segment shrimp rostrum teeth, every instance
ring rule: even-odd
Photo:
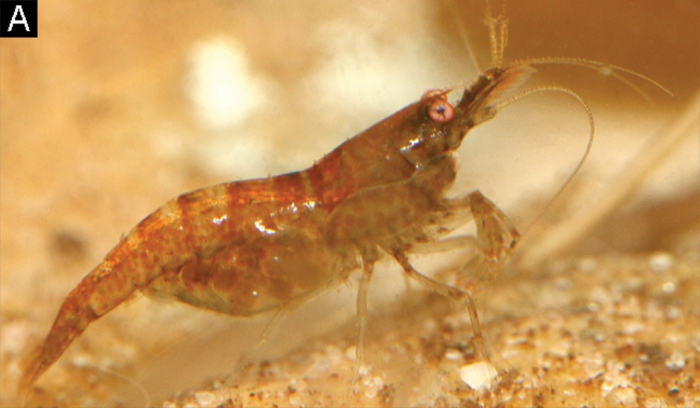
[[[491,68],[466,89],[460,101],[454,106],[447,101],[448,91],[428,91],[422,98],[340,145],[307,170],[261,179],[225,183],[187,193],[173,199],[145,218],[67,295],[45,340],[26,361],[19,389],[28,390],[90,324],[132,296],[137,291],[161,298],[165,297],[234,316],[246,316],[293,307],[346,280],[353,269],[363,269],[358,298],[358,316],[362,335],[366,321],[366,294],[374,263],[384,255],[392,256],[409,276],[432,290],[464,302],[472,318],[479,352],[486,357],[470,292],[435,281],[412,268],[407,256],[417,244],[471,245],[476,253],[469,264],[476,268],[496,263],[510,252],[519,235],[503,213],[477,191],[459,198],[444,198],[455,177],[457,163],[453,153],[471,128],[493,117],[502,94],[525,81],[533,70],[525,64],[513,68]],[[451,229],[443,226],[463,224],[474,219],[478,235],[465,240],[440,241]],[[361,360],[362,336],[358,348]]]

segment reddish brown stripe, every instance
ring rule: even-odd
[[[303,201],[307,199],[313,194],[303,172],[295,172],[272,178],[273,185],[272,187],[276,197],[275,198],[280,204]]]
[[[332,165],[338,163],[329,163],[331,169],[329,172],[326,166],[315,165],[304,172],[307,180],[309,190],[313,195],[314,197],[318,197],[321,201],[324,196],[326,191],[329,186],[326,178],[332,171],[338,169],[332,169]]]
[[[229,183],[225,185],[225,192],[229,216],[237,217],[240,212],[240,208],[244,205],[246,205],[250,199],[249,195],[246,197],[242,197],[241,192],[243,183],[239,182],[235,182],[233,183]]]
[[[198,205],[198,200],[196,196],[196,192],[181,195],[176,199],[177,209],[179,210],[179,214],[174,214],[179,221],[180,226],[187,232],[183,238],[185,247],[181,250],[192,251],[194,248],[194,243],[192,242],[193,236],[193,228],[192,221],[190,217],[197,214],[196,209]]]

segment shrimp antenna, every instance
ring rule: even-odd
[[[459,20],[458,15],[460,13],[449,13],[450,16],[454,24],[458,34],[461,42],[467,52],[468,58],[474,68],[476,72],[482,72],[483,70],[475,56],[475,48],[473,47],[465,28],[465,24]],[[456,0],[451,0],[450,2],[455,8],[454,4],[458,1]]]
[[[623,73],[640,79],[654,86],[670,96],[675,96],[672,92],[658,82],[647,76],[629,69],[620,66],[608,64],[598,61],[581,58],[555,57],[540,57],[516,61],[512,65],[518,65],[522,64],[531,65],[543,65],[550,64],[579,66],[595,70],[607,76],[611,76],[630,88],[645,99],[648,103],[653,103],[652,98],[638,86],[620,74]]]
[[[145,388],[139,383],[133,379],[127,376],[107,368],[101,367],[96,367],[100,370],[106,373],[115,377],[123,380],[129,383],[134,386],[145,399],[145,403],[144,408],[151,407],[151,399],[149,394]]]
[[[522,235],[525,236],[527,233],[539,220],[560,196],[573,179],[579,172],[584,164],[589,155],[593,145],[595,132],[595,127],[594,118],[591,109],[581,97],[570,89],[554,86],[544,86],[526,90],[503,101],[493,106],[494,111],[499,111],[506,106],[525,97],[538,93],[547,92],[559,92],[570,96],[576,100],[583,108],[587,116],[589,124],[589,135],[587,144],[585,150],[574,169],[567,178],[554,195],[548,202],[544,208],[529,226],[528,225]]]
[[[505,49],[507,45],[508,33],[508,21],[505,12],[505,0],[501,4],[501,11],[497,17],[492,17],[490,1],[487,0],[485,9],[486,21],[489,31],[491,54],[491,63],[492,67],[502,67]]]

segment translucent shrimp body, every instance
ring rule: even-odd
[[[20,382],[20,389],[28,389],[90,324],[139,291],[149,295],[174,299],[199,307],[237,316],[248,316],[301,303],[346,280],[351,271],[361,267],[368,282],[375,262],[384,253],[396,258],[408,274],[434,289],[472,304],[468,293],[437,283],[413,270],[406,257],[415,244],[435,242],[450,230],[442,227],[447,223],[463,223],[476,218],[478,230],[479,261],[497,262],[513,245],[518,235],[502,213],[478,192],[454,200],[443,197],[455,178],[456,158],[452,155],[470,129],[495,115],[494,104],[502,100],[502,94],[527,79],[532,70],[526,65],[490,69],[465,91],[460,102],[453,107],[447,100],[445,91],[433,91],[339,146],[307,170],[263,179],[226,183],[186,193],[170,201],[140,222],[66,298],[45,341],[29,360]],[[366,318],[365,305],[360,305],[359,315],[362,323]]]

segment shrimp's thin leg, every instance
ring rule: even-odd
[[[393,256],[402,267],[407,275],[414,279],[427,288],[439,294],[461,302],[466,307],[469,314],[473,332],[475,346],[477,353],[481,355],[483,359],[490,363],[490,356],[487,351],[484,340],[475,304],[470,293],[458,288],[438,281],[426,276],[419,272],[410,264],[406,255],[403,251],[399,250],[394,252]]]
[[[368,316],[367,311],[367,297],[370,283],[373,273],[374,262],[365,260],[363,263],[363,273],[360,279],[357,301],[358,331],[358,338],[356,346],[356,357],[353,378],[350,389],[351,393],[353,390],[359,374],[359,370],[364,358],[364,346],[367,323]]]
[[[272,317],[263,330],[260,336],[259,343],[258,341],[257,347],[259,347],[266,343],[272,330],[274,329],[284,316],[285,317],[289,312],[289,309],[285,307],[282,307],[274,313],[273,317]]]
[[[251,366],[258,360],[258,356],[261,348],[267,341],[271,332],[277,325],[282,318],[288,314],[289,309],[282,307],[276,311],[261,333],[258,343],[253,347],[250,352],[242,356],[231,371],[225,376],[225,381],[227,385],[233,385],[234,381],[242,374],[244,370]]]
[[[477,250],[475,256],[458,272],[473,276],[480,277],[485,271],[488,279],[493,273],[499,261],[507,257],[519,239],[520,235],[514,225],[500,209],[477,190],[464,197],[445,201],[445,205],[457,209],[469,208],[477,228],[477,237],[456,237],[447,240],[434,242],[432,249],[445,250],[453,249],[462,246],[470,246]],[[470,289],[475,287],[475,282],[468,281],[459,287],[452,286],[435,280],[420,273],[411,265],[404,251],[400,249],[394,250],[392,254],[408,276],[416,280],[430,290],[458,301],[462,303],[468,311],[474,335],[474,342],[477,352],[490,364],[490,357],[486,348],[475,304]],[[460,287],[468,288],[466,291]]]

